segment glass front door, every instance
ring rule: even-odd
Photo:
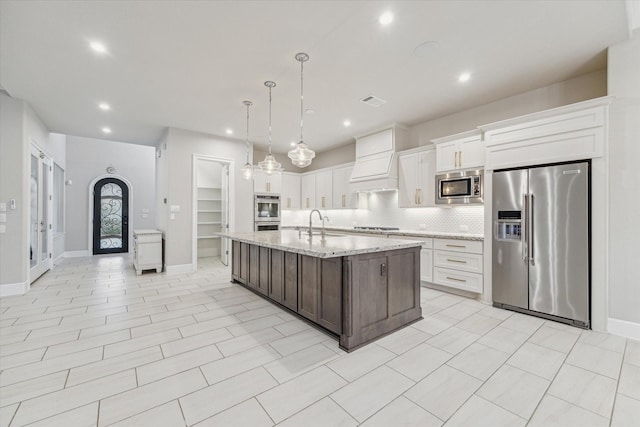
[[[128,186],[122,181],[115,178],[105,178],[98,181],[94,187],[93,236],[93,254],[123,253],[128,252]]]

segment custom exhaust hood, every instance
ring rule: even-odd
[[[378,191],[398,190],[398,174],[396,152],[396,148],[404,148],[406,130],[396,125],[377,132],[356,138],[356,157],[350,181],[350,191],[355,192]]]

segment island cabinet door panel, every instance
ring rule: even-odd
[[[269,297],[273,300],[279,303],[282,303],[284,286],[284,251],[273,249],[275,250],[271,250],[270,267],[270,272]]]
[[[260,265],[259,252],[259,246],[253,245],[249,245],[249,273],[246,284],[253,289],[257,289],[258,287]]]
[[[298,313],[303,316],[317,323],[318,319],[318,280],[319,276],[318,271],[318,258],[302,255],[298,257],[298,279],[299,283],[298,292]]]
[[[267,295],[269,290],[269,286],[270,254],[270,249],[265,247],[259,247],[258,274],[257,286],[257,290],[263,294]]]
[[[240,282],[246,284],[248,283],[249,273],[249,249],[250,245],[246,243],[240,243]]]
[[[377,254],[364,257],[358,257],[353,267],[357,275],[357,285],[354,290],[358,293],[353,296],[359,304],[358,322],[359,328],[363,329],[371,327],[375,327],[377,323],[385,321],[389,316],[388,309],[387,256]]]
[[[292,310],[298,312],[298,256],[296,253],[286,252],[284,254],[284,271],[282,295],[282,304]]]
[[[238,280],[241,274],[240,271],[240,249],[241,243],[237,241],[232,241],[232,275],[234,279]]]
[[[321,265],[320,272],[321,276],[319,281],[318,300],[318,324],[333,332],[338,333],[342,333],[342,306],[341,302],[342,296],[342,257],[326,259],[320,261]]]
[[[388,260],[387,278],[389,294],[389,317],[392,319],[397,316],[401,316],[410,311],[420,307],[420,291],[419,287],[411,286],[406,286],[407,283],[419,283],[420,251],[413,251],[411,252],[397,252],[389,255]],[[408,268],[412,266],[415,268]]]

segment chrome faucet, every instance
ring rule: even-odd
[[[319,217],[323,222],[323,236],[324,234],[324,221],[322,215],[319,210],[315,209],[314,209],[310,212],[309,221],[309,236],[311,237],[313,233],[312,226],[312,216],[314,212],[317,212]]]
[[[322,219],[322,236],[326,235],[325,234],[325,219],[328,222],[331,220],[327,217],[329,216],[323,216]]]

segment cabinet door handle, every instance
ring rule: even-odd
[[[417,205],[418,203],[417,199],[418,189],[415,189],[414,192],[414,204]]]
[[[342,197],[342,207],[346,207],[346,195],[343,194]]]
[[[291,208],[291,199],[289,196],[287,199],[287,207],[290,208]]]
[[[465,264],[468,262],[463,260],[447,259],[447,260],[448,262],[461,263]]]
[[[380,275],[385,277],[387,269],[386,263],[382,263],[380,266]]]
[[[454,167],[457,168],[458,166],[458,152],[457,150],[454,154]]]
[[[462,167],[462,151],[459,151],[459,166]]]
[[[306,201],[306,208],[309,208],[309,199],[307,196]]]
[[[451,280],[459,282],[466,282],[466,280],[452,277],[447,276],[446,278],[449,280]]]
[[[418,189],[418,205],[421,205],[422,203],[422,198],[421,189]]]
[[[466,246],[464,245],[446,244],[447,247],[464,248],[466,248]]]
[[[324,209],[325,205],[325,196],[321,196],[321,207],[323,207]]]

